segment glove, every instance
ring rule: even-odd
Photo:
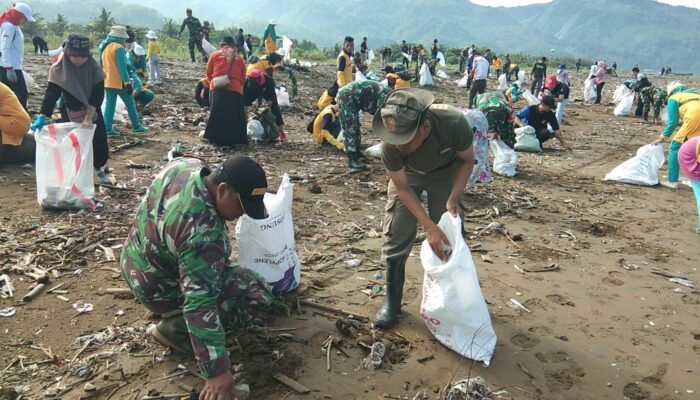
[[[127,83],[125,86],[126,93],[130,96],[133,95],[134,90],[132,85],[131,83]]]
[[[6,70],[6,73],[7,79],[9,82],[14,84],[17,83],[17,77],[16,72],[12,69],[8,69],[10,70]]]
[[[31,126],[31,130],[33,131],[37,131],[42,129],[46,124],[46,117],[42,114],[40,114]]]

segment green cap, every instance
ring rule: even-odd
[[[380,138],[383,142],[394,145],[402,145],[411,141],[414,137],[418,129],[418,124],[422,113],[428,109],[434,102],[434,96],[430,91],[414,88],[398,89],[390,93],[382,107],[375,113],[373,121],[373,130],[376,136]]]

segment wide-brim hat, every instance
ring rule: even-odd
[[[434,102],[434,96],[431,91],[415,88],[406,88],[391,92],[380,109],[375,114],[373,120],[373,130],[376,136],[386,143],[394,145],[403,145],[411,141],[416,135],[422,115]]]
[[[277,25],[277,23],[275,19],[269,19],[268,24],[271,25]]]
[[[90,40],[87,36],[75,34],[71,34],[66,41],[63,52],[66,56],[89,57],[91,45],[90,44]]]
[[[146,38],[149,39],[157,39],[157,35],[154,30],[149,30],[146,35]]]
[[[129,36],[125,27],[123,26],[112,26],[109,33],[109,36],[111,36],[119,38],[127,39],[130,37]]]

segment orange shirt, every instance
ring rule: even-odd
[[[232,64],[226,61],[226,59],[221,50],[217,50],[210,55],[206,68],[206,76],[208,81],[211,83],[214,77],[221,76],[228,74],[230,81],[230,85],[222,90],[231,91],[241,94],[243,94],[243,85],[246,74],[246,69],[245,62],[241,56],[236,56]],[[211,86],[209,90],[220,90]]]

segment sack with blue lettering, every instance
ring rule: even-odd
[[[276,194],[265,193],[264,201],[268,214],[268,218],[257,220],[244,215],[238,220],[235,231],[238,247],[238,261],[240,265],[261,275],[268,283],[274,293],[280,293],[292,291],[299,285],[301,264],[296,251],[292,215],[293,185],[285,172],[280,186]]]

